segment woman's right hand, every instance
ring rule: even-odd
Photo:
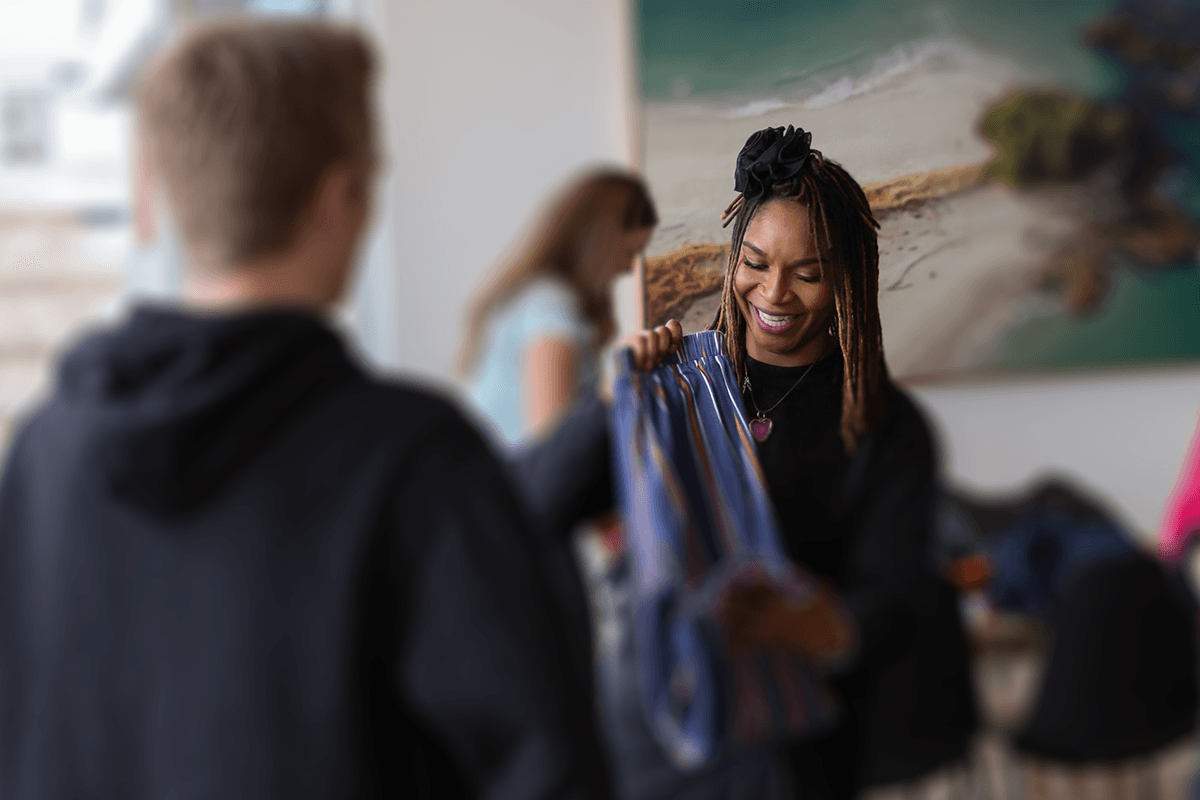
[[[633,350],[633,360],[636,367],[642,370],[650,370],[657,366],[662,359],[677,351],[682,342],[683,332],[681,324],[673,319],[658,327],[637,332],[623,338],[618,345],[618,349],[629,348]]]
[[[642,370],[649,370],[654,368],[667,356],[676,352],[681,345],[683,337],[682,325],[677,321],[672,319],[665,324],[656,328],[639,331],[622,338],[615,346],[616,351],[626,348],[633,350],[633,361],[636,368]],[[612,370],[608,369],[601,386],[601,398],[606,402],[611,402],[613,385],[615,377]]]

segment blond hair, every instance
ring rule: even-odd
[[[194,260],[215,265],[232,265],[284,249],[292,241],[299,221],[329,168],[346,163],[361,177],[364,192],[376,160],[370,91],[376,65],[370,47],[359,32],[319,22],[239,21],[199,26],[149,68],[138,90],[138,119],[153,169],[162,183],[179,228]]]
[[[622,234],[657,225],[658,219],[651,197],[643,181],[635,174],[613,169],[592,170],[578,177],[548,204],[541,219],[532,227],[530,241],[509,263],[505,264],[479,294],[470,311],[460,364],[461,372],[470,372],[479,356],[483,331],[494,310],[537,277],[548,274],[560,276],[575,289],[580,299],[581,309],[598,330],[601,344],[615,331],[611,297],[606,286],[597,285],[594,277],[618,245]]]

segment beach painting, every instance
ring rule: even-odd
[[[1154,365],[1200,361],[1200,6],[1190,0],[938,0],[934,2],[895,0],[641,0],[639,7],[645,169],[662,221],[646,252],[643,306],[648,325],[679,318],[688,333],[708,327],[716,313],[730,235],[718,218],[733,197],[733,164],[748,135],[764,127],[795,125],[812,132],[814,148],[846,167],[864,186],[880,224],[880,307],[889,370],[900,381],[937,380],[981,373]]]

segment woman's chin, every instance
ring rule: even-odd
[[[747,351],[756,360],[783,366],[791,364],[802,365],[821,359],[831,351],[822,337],[798,335],[794,333],[790,336],[768,335],[756,330],[749,338],[748,344],[754,346]]]

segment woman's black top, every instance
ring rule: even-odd
[[[788,552],[794,560],[834,583],[857,622],[860,652],[834,684],[847,710],[845,723],[831,735],[791,746],[791,756],[807,796],[852,797],[859,788],[913,779],[964,756],[977,722],[965,642],[954,589],[934,571],[931,543],[936,465],[929,427],[909,398],[893,385],[886,388],[886,414],[877,428],[861,437],[854,455],[846,455],[841,439],[842,357],[836,354],[817,362],[799,385],[795,383],[807,367],[778,367],[747,359],[751,385],[758,408],[769,409],[795,387],[769,415],[773,432],[757,448]],[[534,514],[548,527],[567,531],[573,522],[612,507],[607,415],[598,400],[585,398],[550,439],[519,454],[514,475]],[[749,417],[756,415],[749,393],[742,392]]]
[[[748,416],[779,403],[770,413],[772,433],[757,449],[790,558],[833,582],[858,623],[860,655],[835,684],[842,701],[853,709],[844,727],[822,741],[794,746],[792,755],[805,784],[812,787],[818,774],[825,779],[832,797],[849,797],[858,788],[914,778],[963,755],[976,720],[965,642],[954,590],[935,572],[931,555],[936,471],[935,453],[928,426],[909,398],[894,386],[887,389],[885,417],[877,429],[861,437],[855,455],[846,454],[841,435],[843,363],[839,352],[808,367],[778,367],[746,358],[751,389],[742,391]]]

